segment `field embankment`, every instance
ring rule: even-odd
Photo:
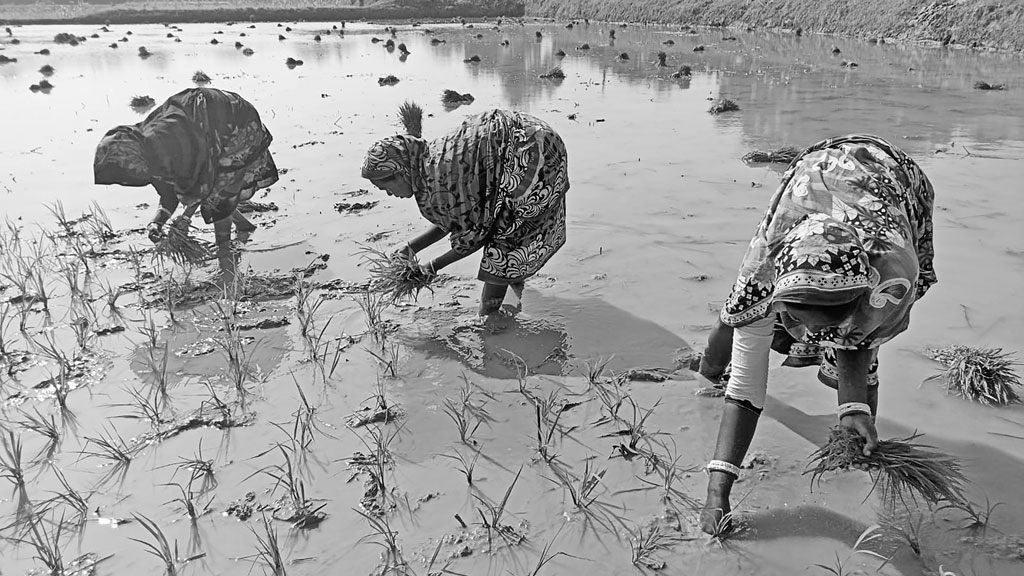
[[[0,0],[0,22],[32,24],[67,23],[90,24],[132,24],[170,22],[293,21],[331,21],[461,17],[472,18],[524,15],[523,0],[298,0],[293,2],[284,0],[189,1],[183,0],[101,0],[89,2],[32,2],[28,0]]]
[[[767,2],[748,0],[526,0],[526,15],[556,18],[586,18],[611,21],[651,22],[725,26],[744,26],[801,29],[805,32],[832,33],[849,36],[892,39],[911,42],[931,41],[942,44],[1005,50],[1024,50],[1024,0],[962,0],[834,0],[828,3],[817,0],[792,0]]]

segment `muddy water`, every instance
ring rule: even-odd
[[[206,71],[215,87],[239,92],[256,105],[275,137],[273,152],[285,175],[260,201],[274,201],[281,210],[264,214],[241,262],[260,273],[303,266],[319,253],[332,256],[314,279],[363,280],[356,245],[377,234],[385,246],[397,244],[422,223],[412,204],[371,192],[357,174],[366,146],[395,130],[393,110],[407,98],[427,108],[426,135],[439,135],[469,114],[495,107],[517,108],[544,118],[564,136],[570,155],[569,243],[527,288],[521,323],[508,333],[490,335],[473,320],[477,291],[472,258],[451,268],[459,280],[388,316],[400,325],[398,378],[386,379],[388,398],[405,409],[391,472],[401,506],[388,516],[406,557],[419,574],[441,538],[454,572],[472,574],[532,573],[543,550],[561,552],[540,573],[631,573],[630,530],[675,525],[656,491],[633,491],[647,479],[642,461],[608,457],[617,441],[598,425],[601,407],[572,368],[598,356],[613,356],[611,368],[676,368],[692,347],[701,347],[750,235],[779,176],[777,168],[744,166],[739,157],[753,149],[806,145],[827,136],[860,131],[884,136],[917,158],[936,185],[936,261],[940,282],[916,308],[911,329],[883,350],[880,433],[890,437],[922,431],[932,443],[963,458],[976,501],[1002,501],[984,538],[961,531],[957,513],[920,511],[922,556],[903,547],[882,574],[1019,574],[1024,518],[1018,479],[1024,476],[1024,415],[1020,408],[989,410],[945,395],[929,378],[938,368],[921,354],[928,347],[956,343],[1024,350],[1024,310],[1017,295],[1024,267],[1019,192],[1024,173],[1024,74],[1019,57],[866,44],[838,39],[709,31],[695,34],[652,28],[617,28],[614,44],[606,26],[517,25],[429,26],[444,43],[433,47],[422,28],[401,27],[397,39],[412,51],[405,60],[371,41],[384,25],[349,26],[344,38],[323,33],[330,24],[248,25],[114,26],[109,33],[82,27],[22,27],[0,53],[19,61],[0,66],[0,183],[5,215],[34,232],[34,222],[55,226],[44,205],[60,199],[71,216],[99,200],[117,229],[142,227],[157,196],[150,190],[94,187],[90,175],[93,148],[106,128],[142,118],[127,107],[131,96],[148,94],[158,101],[188,86],[194,70]],[[248,527],[219,513],[250,489],[266,502],[274,480],[255,472],[282,459],[261,453],[286,438],[271,423],[289,423],[298,403],[293,374],[316,404],[329,436],[317,436],[304,480],[308,496],[326,505],[327,521],[311,532],[279,525],[282,549],[293,574],[370,574],[380,559],[366,522],[357,513],[365,475],[353,478],[343,459],[365,448],[366,429],[346,430],[344,417],[369,401],[378,372],[365,339],[347,348],[326,387],[305,358],[297,325],[253,332],[261,377],[250,402],[257,421],[246,428],[189,430],[139,454],[119,484],[106,482],[84,439],[115,428],[126,439],[146,433],[145,423],[119,418],[126,388],[150,377],[139,362],[143,314],[124,297],[126,333],[96,339],[103,377],[70,395],[80,429],[69,434],[54,461],[103,517],[148,516],[187,554],[206,552],[183,573],[246,574],[251,568],[257,540]],[[811,492],[802,465],[832,420],[834,396],[805,371],[778,368],[772,375],[771,400],[754,448],[768,454],[768,463],[737,486],[749,531],[724,547],[708,543],[685,514],[676,526],[683,541],[656,553],[670,574],[813,574],[839,556],[847,569],[873,569],[881,563],[849,549],[882,508],[865,475],[835,475]],[[656,407],[646,429],[678,453],[680,467],[699,466],[711,455],[720,401],[693,396],[697,381],[685,369],[665,383],[632,383],[628,392],[640,408]],[[217,336],[213,310],[152,311],[175,357],[170,369],[175,408],[184,413],[203,403],[205,379],[223,388],[224,360],[201,343]],[[534,407],[524,400],[505,349],[520,355],[533,370],[526,389],[586,402],[565,412],[557,459],[579,475],[587,462],[605,472],[592,515],[579,513],[536,453]],[[79,537],[67,537],[64,555],[99,554],[101,574],[134,573],[159,567],[132,538],[150,538],[137,522],[112,528],[92,518]],[[483,391],[493,421],[476,432],[481,455],[470,487],[443,454],[468,453],[442,409],[444,398],[458,398],[463,374]],[[214,512],[191,525],[174,503],[173,463],[198,453],[215,460]],[[504,521],[527,534],[526,543],[489,552],[475,508],[499,501],[521,466]],[[333,315],[328,337],[362,333],[363,314],[351,299],[331,299],[318,312],[320,325]],[[2,545],[2,573],[20,574],[36,565],[27,546]],[[2,383],[5,398],[48,377],[45,363]],[[60,486],[44,466],[27,491],[32,502],[45,500]],[[6,404],[4,422],[23,420],[17,410],[54,412],[48,399]],[[55,313],[49,326],[69,355],[74,347],[66,313]],[[448,111],[438,101],[443,88],[474,94],[475,103]],[[281,299],[246,313],[254,318],[291,314],[295,302]],[[352,199],[381,201],[363,214],[340,215],[332,205]],[[49,94],[29,92],[43,63],[56,68]],[[683,474],[677,487],[692,498],[702,498],[703,475]],[[719,95],[736,100],[741,111],[712,117],[705,111]],[[52,43],[54,33],[100,34],[75,48]],[[122,263],[102,272],[113,283],[128,282],[132,275]],[[1004,92],[975,92],[975,80],[1008,84]],[[557,64],[568,77],[559,83],[536,77]],[[694,67],[690,80],[671,80],[670,73],[683,63]],[[43,445],[37,435],[23,432],[26,455]],[[28,333],[38,338],[47,324],[33,312]],[[392,73],[402,80],[394,87],[379,87],[376,79]],[[145,244],[138,234],[117,241],[119,247]],[[2,501],[0,513],[14,518],[16,503]],[[292,70],[284,65],[289,56],[305,62]],[[145,61],[136,55],[140,45],[154,54]],[[670,67],[653,64],[663,49]],[[245,57],[236,40],[255,51]]]

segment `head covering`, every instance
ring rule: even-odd
[[[821,213],[813,213],[798,221],[785,236],[780,244],[775,260],[776,280],[773,301],[809,305],[834,306],[850,303],[869,291],[872,285],[871,270],[867,254],[856,231],[852,226]]]
[[[361,172],[362,177],[373,180],[384,179],[394,176],[401,176],[407,179],[415,193],[426,190],[425,178],[427,157],[429,153],[429,147],[425,140],[409,135],[396,135],[379,141],[373,144],[368,151]]]
[[[142,133],[134,126],[119,126],[106,133],[97,148],[94,160],[94,180],[96,184],[116,184],[128,186],[146,186],[152,182],[149,166],[145,158]]]

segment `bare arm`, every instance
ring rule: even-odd
[[[840,405],[851,403],[858,403],[869,404],[867,378],[872,359],[873,353],[872,349],[843,350],[836,350],[837,367],[839,375],[838,401]],[[859,413],[853,413],[841,418],[842,425],[854,430],[867,440],[864,449],[865,456],[877,449],[878,441],[877,434],[871,414]]]
[[[433,224],[431,227],[419,235],[413,238],[407,242],[407,248],[412,250],[413,254],[420,252],[444,238],[448,233],[443,229]]]

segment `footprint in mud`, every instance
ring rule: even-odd
[[[529,289],[523,299],[526,312],[518,315],[506,330],[493,332],[471,309],[422,308],[413,313],[413,321],[403,329],[411,347],[431,357],[441,357],[459,361],[482,376],[511,380],[517,376],[516,364],[509,352],[521,357],[533,374],[562,375],[571,372],[584,361],[600,358],[612,358],[607,367],[615,372],[645,367],[674,373],[673,358],[690,347],[682,338],[653,322],[633,315],[596,298],[566,299],[551,296]]]

